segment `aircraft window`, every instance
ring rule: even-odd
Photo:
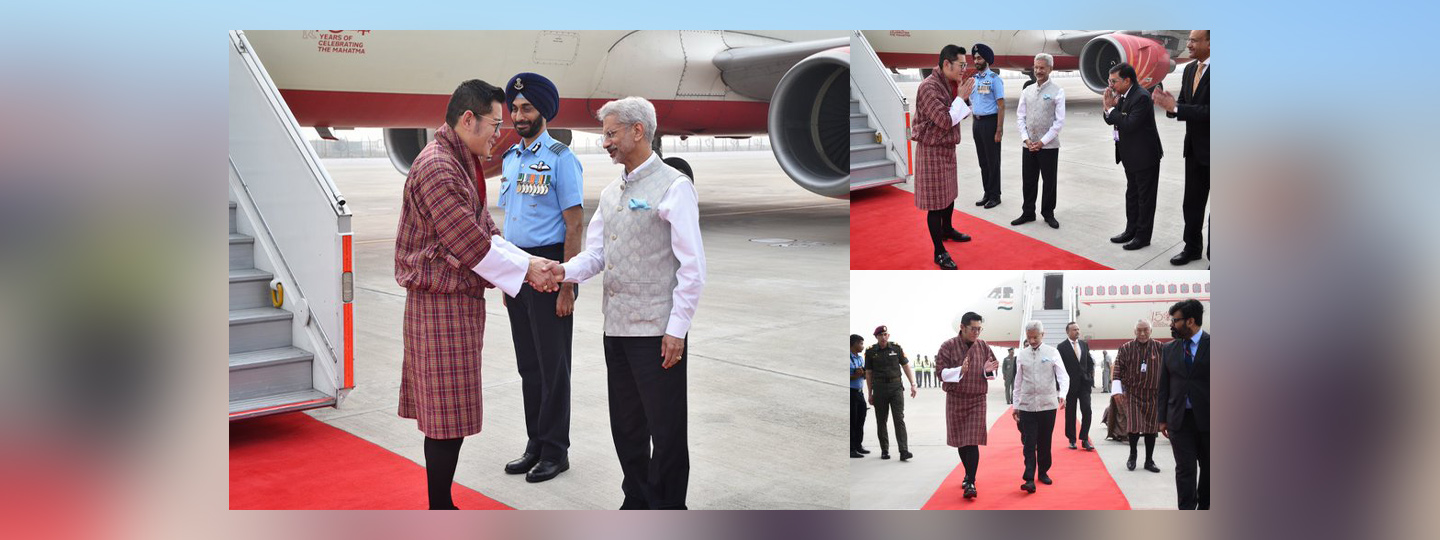
[[[1094,292],[1094,288],[1088,285],[1085,289],[1085,295],[1089,296],[1093,296],[1095,294]]]
[[[1168,290],[1170,294],[1173,294],[1177,293],[1177,286],[1173,284],[1168,285]]]
[[[1210,291],[1210,283],[1208,282],[1204,284],[1204,292],[1209,293]]]
[[[1113,295],[1112,296],[1117,294],[1117,288],[1113,285],[1108,287],[1108,288],[1109,295]]]
[[[1180,288],[1180,292],[1186,294],[1190,293],[1190,289],[1189,284],[1181,284]]]
[[[1123,295],[1128,295],[1129,293],[1129,286],[1123,284],[1120,288],[1120,294]]]
[[[1146,285],[1144,288],[1144,293],[1148,295],[1149,294],[1153,294],[1154,290],[1152,285]]]
[[[1192,287],[1193,292],[1197,293],[1201,292],[1201,286],[1199,283],[1195,283]]]

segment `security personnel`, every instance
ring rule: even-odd
[[[569,147],[549,137],[545,125],[557,115],[559,103],[558,92],[553,82],[535,73],[520,73],[509,80],[505,88],[506,102],[516,131],[523,140],[506,151],[503,160],[503,175],[498,202],[505,212],[503,237],[532,255],[564,262],[580,252],[582,245],[582,167]],[[556,292],[542,293],[525,284],[515,297],[505,296],[522,388],[528,442],[522,456],[504,466],[508,474],[525,474],[528,482],[544,482],[569,469],[568,457],[570,414],[572,315],[577,287],[567,282]]]
[[[982,206],[988,209],[999,205],[1001,201],[1000,150],[1004,121],[1004,85],[1002,79],[989,69],[994,60],[993,50],[985,44],[976,44],[972,49],[976,72],[974,89],[969,100],[974,118],[972,126],[972,137],[975,143],[984,192],[982,199],[976,202],[976,206]]]
[[[865,351],[865,366],[868,384],[871,391],[869,401],[875,408],[877,423],[877,433],[881,449],[881,459],[890,459],[888,434],[886,426],[888,414],[892,412],[901,462],[910,459],[912,455],[908,450],[908,439],[904,418],[904,388],[901,377],[902,372],[910,384],[910,398],[916,397],[915,379],[909,362],[900,346],[890,341],[887,326],[876,327],[874,334],[878,342]]]

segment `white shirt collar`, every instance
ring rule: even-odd
[[[651,156],[644,162],[635,168],[634,170],[627,174],[622,170],[622,181],[629,182],[648,167],[658,160],[657,154],[652,151]]]

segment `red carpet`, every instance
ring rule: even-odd
[[[851,270],[919,269],[938,269],[934,263],[924,213],[915,207],[913,194],[892,186],[885,186],[851,193],[850,216]],[[956,211],[952,222],[956,229],[972,236],[973,240],[965,243],[946,242],[945,247],[961,270],[1036,270],[1111,269],[1096,262],[970,215]],[[1047,227],[1042,220],[1030,224]]]
[[[424,509],[428,507],[424,469],[421,465],[302,413],[296,412],[230,423],[230,509]],[[465,509],[510,509],[504,505],[475,491],[456,484],[452,491],[456,506]],[[417,430],[416,443],[422,438]]]
[[[1070,450],[1064,435],[1064,411],[1057,411],[1057,426],[1052,442],[1053,463],[1049,475],[1055,482],[1049,486],[1036,482],[1037,490],[1033,495],[1019,489],[1024,468],[1019,432],[1008,408],[990,429],[987,446],[980,446],[981,455],[976,479],[977,497],[968,501],[963,498],[961,486],[965,471],[954,454],[957,465],[922,509],[929,510],[975,509],[980,510],[1019,510],[1042,509],[1065,510],[1129,509],[1130,505],[1104,466],[1096,452],[1087,452],[1082,449]]]

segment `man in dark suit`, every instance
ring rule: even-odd
[[[1210,335],[1201,330],[1204,306],[1194,298],[1175,303],[1170,309],[1172,341],[1163,348],[1157,401],[1159,431],[1170,439],[1176,465],[1176,480],[1179,510],[1209,510],[1210,380]]]
[[[1169,261],[1175,265],[1183,265],[1200,258],[1204,241],[1201,234],[1210,185],[1210,156],[1209,75],[1209,30],[1191,30],[1187,48],[1193,61],[1184,69],[1179,99],[1162,89],[1154,93],[1154,103],[1166,112],[1167,117],[1186,122],[1186,134],[1184,142],[1185,174],[1185,187],[1183,204],[1184,230],[1184,249]]]
[[[1136,250],[1149,246],[1153,229],[1160,163],[1163,151],[1157,128],[1150,94],[1136,83],[1136,72],[1130,64],[1120,63],[1109,70],[1109,85],[1102,98],[1105,122],[1113,126],[1116,145],[1116,163],[1122,163],[1127,178],[1126,199],[1126,228],[1123,233],[1111,238],[1111,242],[1124,244],[1125,250]]]
[[[1078,339],[1079,335],[1078,325],[1073,321],[1066,325],[1067,340],[1057,346],[1070,381],[1065,408],[1065,432],[1071,449],[1076,449],[1076,408],[1080,409],[1081,423],[1078,436],[1085,450],[1090,451],[1094,449],[1088,436],[1091,423],[1091,405],[1090,396],[1093,381],[1094,365],[1087,342]]]

